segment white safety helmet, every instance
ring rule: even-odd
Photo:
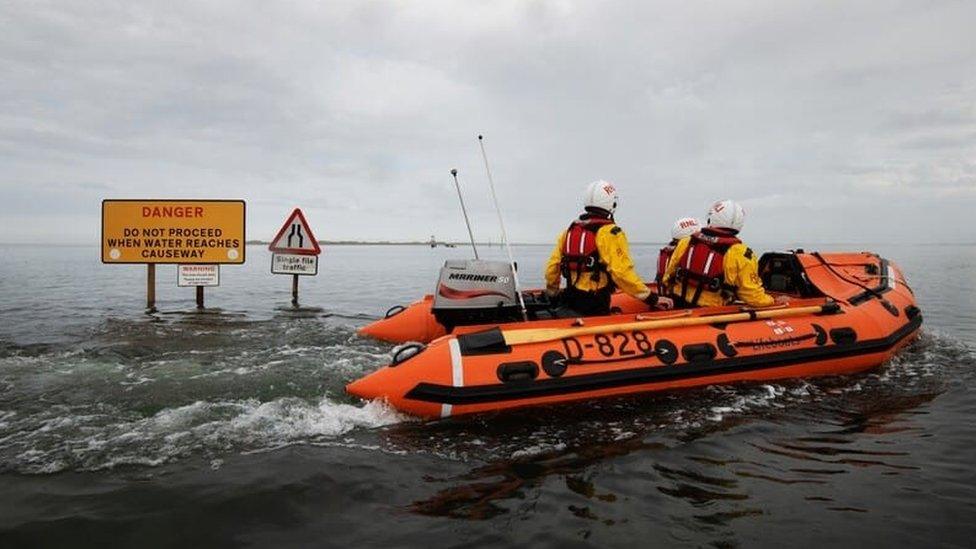
[[[679,240],[689,236],[697,232],[701,229],[701,224],[697,219],[690,217],[684,217],[676,220],[671,230],[671,235],[672,239]]]
[[[598,180],[588,184],[584,192],[583,199],[583,203],[584,207],[588,208],[592,207],[601,209],[613,214],[617,206],[617,192],[613,184],[604,180]]]
[[[731,199],[728,199],[714,203],[709,210],[707,216],[707,227],[731,229],[736,231],[740,231],[744,223],[745,212],[741,205]]]

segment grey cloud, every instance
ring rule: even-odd
[[[459,167],[477,234],[498,237],[475,138],[483,131],[514,240],[548,242],[578,209],[578,191],[591,178],[616,180],[623,196],[619,217],[633,241],[661,240],[674,217],[701,213],[716,197],[740,197],[749,209],[748,234],[771,240],[971,240],[967,219],[946,215],[974,205],[976,42],[970,28],[976,9],[968,2],[805,3],[737,2],[718,4],[527,2],[408,4],[377,2],[320,3],[12,2],[0,5],[0,72],[0,191],[10,204],[34,203],[55,188],[99,184],[107,197],[241,197],[249,200],[249,238],[268,237],[291,206],[300,205],[324,226],[315,229],[324,238],[464,238],[448,170]],[[97,232],[98,200],[67,200],[48,215],[88,226],[77,234]],[[51,238],[16,223],[9,207],[0,241]],[[881,208],[900,215],[863,215]]]

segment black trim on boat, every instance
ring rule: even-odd
[[[785,351],[773,354],[724,359],[694,364],[683,364],[676,366],[657,366],[641,367],[619,371],[538,380],[528,383],[509,385],[502,384],[460,387],[447,386],[420,382],[404,396],[408,399],[458,405],[506,401],[582,392],[658,382],[716,375],[733,372],[778,368],[816,360],[835,359],[887,351],[916,331],[922,325],[922,317],[919,313],[907,323],[885,338],[807,349]]]
[[[829,301],[822,306],[821,311],[815,314],[815,316],[822,316],[838,314],[843,312],[840,306],[840,304],[835,301]]]
[[[457,336],[460,351],[462,356],[466,356],[490,354],[507,354],[511,352],[511,347],[506,344],[504,336],[500,328],[496,327],[485,330]]]
[[[706,363],[714,360],[717,354],[716,348],[709,343],[686,344],[681,348],[681,353],[687,362],[692,363]]]
[[[890,310],[891,304],[882,298],[882,294],[891,290],[888,278],[889,268],[889,263],[887,259],[883,258],[879,258],[879,277],[878,284],[872,288],[867,288],[862,292],[852,297],[848,300],[851,305],[855,306],[874,297],[882,300],[883,304],[887,304],[886,309]],[[895,314],[897,317],[897,309]]]
[[[497,368],[497,376],[499,380],[505,383],[534,380],[538,377],[539,371],[538,365],[532,361],[518,361],[520,362],[504,363]]]
[[[830,330],[830,338],[835,344],[843,346],[844,345],[852,345],[858,340],[858,334],[852,327],[838,327]]]
[[[816,335],[816,339],[815,343],[819,346],[825,345],[827,341],[827,333],[825,329],[821,326],[815,323],[811,325],[815,331]]]
[[[717,337],[716,343],[719,349],[725,357],[732,357],[737,356],[738,352],[735,347],[735,345],[731,343],[729,338],[727,334],[723,333]]]

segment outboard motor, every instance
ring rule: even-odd
[[[486,323],[519,321],[522,317],[516,294],[516,288],[511,266],[508,262],[480,260],[448,260],[442,268],[434,295],[432,311],[438,321],[450,331],[456,326]]]
[[[793,294],[802,297],[814,297],[822,294],[814,288],[796,254],[803,254],[804,250],[800,249],[795,251],[783,252],[766,252],[759,260],[759,273],[765,288],[771,291]]]

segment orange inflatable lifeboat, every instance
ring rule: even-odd
[[[790,305],[755,310],[733,306],[652,312],[626,312],[602,317],[541,320],[458,327],[425,345],[417,343],[399,348],[391,364],[347,385],[348,393],[366,399],[382,399],[401,411],[428,419],[520,407],[729,382],[849,374],[877,367],[916,337],[923,317],[898,267],[872,253],[806,253],[802,251],[766,254],[760,261],[760,272],[768,291],[791,295]],[[414,322],[429,321],[418,306]]]

